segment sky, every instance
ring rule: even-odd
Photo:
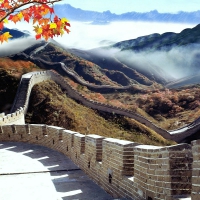
[[[200,10],[200,5],[199,0],[62,0],[60,3],[70,4],[71,6],[85,10],[90,10],[97,11],[101,12],[109,10],[113,13],[120,14],[122,13],[135,11],[138,12],[147,12],[153,10],[158,10],[158,12],[162,13],[166,12],[171,13],[176,13],[180,11],[186,11],[188,12]]]

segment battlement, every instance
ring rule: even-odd
[[[25,123],[24,116],[24,110],[21,106],[16,112],[9,114],[6,115],[3,113],[0,114],[0,125],[5,125],[5,124],[9,125],[14,124],[17,122],[17,124],[20,123],[18,124],[23,124]]]
[[[0,126],[0,141],[14,141],[25,142],[45,146],[63,153],[70,158],[76,164],[98,184],[109,193],[116,197],[123,197],[127,199],[132,199],[139,200],[154,199],[158,200],[164,199],[168,200],[183,197],[191,196],[193,200],[200,199],[200,178],[199,174],[200,168],[200,140],[192,142],[192,145],[186,144],[182,144],[166,147],[162,147],[146,145],[141,145],[133,142],[110,138],[106,138],[96,135],[85,135],[58,127],[35,124],[27,124],[23,125],[8,125]]]

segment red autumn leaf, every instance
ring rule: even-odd
[[[3,22],[0,22],[0,29],[1,31],[4,27]]]
[[[8,20],[12,20],[13,16],[14,15],[9,15],[9,16]]]
[[[24,20],[28,22],[29,23],[30,18],[28,14],[26,13],[22,14],[24,15]]]
[[[68,33],[71,31],[65,27],[64,26],[64,30]]]
[[[41,39],[41,34],[39,34],[35,36],[36,40]]]
[[[54,9],[52,8],[49,9],[49,10],[51,14],[54,13]]]
[[[48,38],[52,38],[55,36],[63,35],[64,31],[68,33],[71,32],[66,27],[71,25],[68,23],[66,18],[61,19],[55,14],[54,13],[54,9],[51,7],[53,2],[61,1],[59,0],[16,0],[0,0],[0,30],[2,30],[4,26],[4,23],[7,23],[8,21],[12,21],[15,23],[17,23],[23,19],[25,21],[29,23],[31,19],[32,21],[33,19],[33,24],[35,24],[38,26],[37,30],[35,29],[36,34],[35,39],[39,39],[43,37],[46,41]],[[7,41],[9,37],[4,36],[0,33],[1,42],[2,42],[6,40]],[[50,13],[50,17],[46,18],[45,19],[47,13]],[[22,9],[25,4],[26,8]],[[18,8],[22,8],[19,12]]]
[[[65,21],[65,25],[70,27],[70,23],[66,22]]]
[[[54,22],[57,22],[59,19],[57,15],[54,17]]]

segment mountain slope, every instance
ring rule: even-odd
[[[169,145],[175,143],[162,138],[160,135],[159,135],[153,131],[143,125],[139,123],[134,120],[113,114],[107,114],[105,113],[101,116],[98,112],[77,103],[73,100],[66,96],[65,92],[63,92],[59,85],[52,81],[46,81],[46,82],[35,85],[32,90],[31,94],[31,98],[29,109],[26,118],[26,123],[35,123],[53,125],[62,127],[85,134],[96,134],[108,137],[112,137],[116,138],[129,140],[145,144],[164,145]]]
[[[143,74],[140,73],[135,70],[128,67],[114,58],[108,64],[110,67],[99,65],[99,63],[92,62],[88,59],[84,59],[73,54],[72,54],[70,50],[65,50],[53,43],[49,43],[41,42],[26,49],[22,52],[26,55],[25,58],[23,54],[17,54],[12,56],[12,59],[27,59],[33,62],[42,68],[47,69],[53,69],[59,72],[62,76],[67,76],[66,71],[62,69],[60,63],[62,62],[66,67],[66,69],[70,70],[80,78],[84,81],[93,84],[100,85],[123,86],[130,86],[135,84],[139,85],[150,86],[155,83],[157,86],[158,84],[153,80],[151,80]],[[41,62],[41,59],[46,62]]]
[[[180,126],[180,119],[182,120],[182,112],[184,108],[194,109],[198,109],[199,104],[196,96],[192,97],[190,94],[183,97],[181,93],[180,99],[178,96],[176,98],[174,92],[169,91],[157,92],[155,89],[154,91],[149,89],[150,90],[135,90],[130,93],[127,89],[123,90],[125,94],[119,93],[116,89],[112,90],[113,96],[112,98],[108,97],[93,93],[97,98],[104,99],[106,104],[111,103],[115,103],[115,106],[121,107],[126,106],[125,108],[132,109],[141,115],[143,111],[144,116],[149,119],[148,114],[156,117],[156,120],[154,121],[159,120],[163,125],[163,121],[166,121],[165,117],[176,116],[175,120],[178,120],[178,123]],[[24,51],[25,54],[20,54],[16,55],[15,59],[19,58],[24,56],[24,59],[36,60],[38,63],[47,68],[51,66],[55,69],[58,67],[60,70],[62,65],[61,66],[60,62],[55,62],[63,58],[62,61],[67,62],[68,61],[73,63],[75,58],[78,63],[81,62],[87,63],[89,61],[85,61],[79,58],[74,57],[70,54],[65,51],[63,55],[60,48],[55,46],[55,45],[42,42],[43,43],[35,45]],[[69,79],[71,78],[69,76],[66,80],[73,84],[73,87],[77,89],[81,94],[81,90],[84,90],[87,94],[87,99],[90,92],[88,88],[78,85]],[[163,98],[164,93],[168,95],[171,99]],[[77,65],[72,65],[70,70],[72,72]],[[184,122],[184,123],[191,119],[184,119],[181,123]],[[89,65],[85,65],[85,68],[92,67]],[[174,124],[173,118],[171,123],[170,126]],[[38,104],[41,100],[39,97],[37,102]],[[93,70],[99,69],[93,65],[94,69]],[[51,94],[51,90],[47,88],[47,92],[48,90]],[[137,109],[138,106],[144,110]],[[110,95],[110,91],[105,94]],[[187,111],[187,117],[190,111]],[[179,114],[180,118],[178,117],[177,119],[177,114]],[[111,85],[108,87],[115,87],[114,85],[112,86]],[[174,105],[178,103],[181,105]],[[63,109],[58,108],[59,111]],[[50,118],[55,122],[57,121]],[[41,57],[37,57],[38,54]],[[55,54],[58,57],[54,57]],[[97,87],[94,84],[93,87]],[[52,93],[50,96],[54,96]],[[151,100],[153,96],[154,100]],[[39,113],[40,108],[37,112]],[[45,116],[50,115],[49,113]],[[42,100],[43,103],[46,102]],[[165,108],[167,104],[167,109]],[[43,116],[41,113],[39,115]],[[41,59],[47,60],[45,61]],[[102,87],[106,87],[105,85]],[[122,103],[124,100],[124,104]],[[45,112],[45,110],[41,112]],[[58,112],[56,109],[56,113]],[[40,117],[38,116],[36,119]],[[184,100],[184,102],[181,101]],[[52,109],[49,110],[52,111]]]
[[[88,134],[97,134],[102,135],[108,137],[114,137],[138,142],[146,144],[161,145],[170,145],[175,143],[164,139],[156,133],[143,125],[134,120],[129,119],[124,117],[120,117],[116,115],[112,114],[105,114],[109,119],[102,117],[101,114],[96,111],[86,107],[79,104],[73,100],[66,96],[65,91],[62,91],[59,85],[52,81],[48,81],[37,85],[33,88],[30,101],[29,111],[26,117],[27,123],[42,123],[60,126],[69,129],[83,133]],[[15,95],[17,91],[17,86],[20,81],[19,77],[17,78],[20,75],[16,72],[6,71],[5,64],[0,66],[0,80],[2,84],[0,86],[0,113],[4,111],[4,112],[8,113],[9,109],[13,102]],[[26,70],[30,71],[34,70],[33,68],[29,68]],[[19,68],[19,73],[23,73],[22,72]],[[7,59],[8,63],[12,62]]]
[[[101,67],[105,69],[114,69],[114,68],[118,70],[124,68],[124,72],[127,66],[130,69],[135,70],[138,74],[142,75],[150,80],[164,85],[175,81],[177,76],[178,79],[184,77],[189,80],[184,84],[190,84],[190,79],[192,84],[190,77],[200,73],[200,53],[199,49],[200,45],[200,24],[192,28],[185,29],[179,33],[175,33],[167,32],[169,33],[159,34],[155,33],[150,35],[139,37],[138,38],[125,41],[122,41],[112,45],[100,48],[85,51],[83,50],[73,49],[67,50],[74,54],[95,63]],[[131,72],[127,72],[127,76],[131,76]],[[140,83],[142,81],[136,80]],[[185,86],[182,83],[181,86]]]
[[[170,88],[170,89],[173,88],[179,88],[191,85],[195,85],[200,84],[200,74],[195,75],[191,76],[190,76],[179,79],[171,82],[165,85],[165,87]]]
[[[144,50],[152,51],[164,49],[162,50],[169,50],[173,47],[176,47],[188,45],[200,43],[200,24],[193,28],[189,28],[185,29],[179,33],[172,33],[170,32],[162,34],[152,34],[147,36],[143,36],[138,38],[119,42],[111,46],[113,48],[118,48],[122,50],[145,51]]]
[[[125,75],[141,84],[149,86],[153,85],[154,83],[165,84],[170,81],[174,79],[161,68],[143,59],[141,63],[138,63],[136,58],[136,61],[129,61],[131,57],[131,55],[123,55],[118,51],[120,50],[114,51],[111,49],[113,48],[100,48],[96,49],[88,50],[68,49],[68,51],[78,56],[88,60],[100,66],[101,68],[111,70],[115,70],[123,72]]]

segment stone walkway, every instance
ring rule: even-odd
[[[72,161],[62,154],[47,148],[36,145],[16,142],[0,142],[0,200],[73,200],[111,200],[113,198],[88,178],[86,174],[75,165]]]

